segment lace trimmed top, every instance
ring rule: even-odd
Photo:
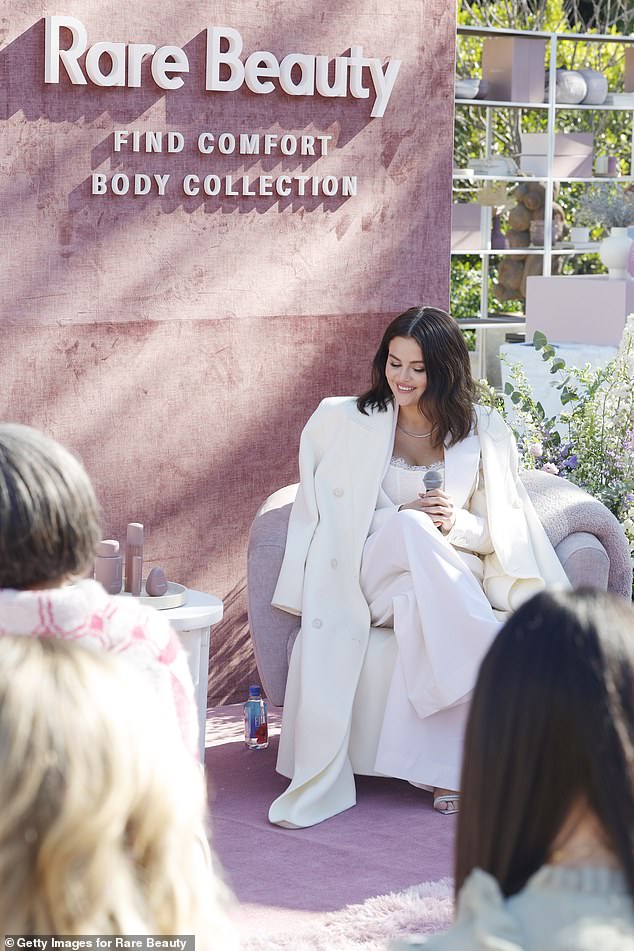
[[[383,482],[383,489],[392,503],[396,505],[406,504],[417,498],[420,492],[425,492],[424,476],[426,472],[434,470],[441,474],[443,486],[445,468],[443,459],[426,466],[416,466],[399,457],[393,456],[391,460]]]
[[[393,455],[390,462],[390,465],[400,469],[411,470],[419,472],[434,469],[444,470],[444,462],[439,460],[428,465],[421,465],[421,466],[408,463],[405,459]]]

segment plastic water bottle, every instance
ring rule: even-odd
[[[244,705],[244,719],[245,745],[250,749],[264,749],[268,747],[267,702],[262,698],[260,685],[249,686],[249,699]]]

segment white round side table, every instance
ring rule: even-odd
[[[177,633],[186,652],[194,686],[199,720],[199,747],[200,761],[204,762],[209,659],[210,653],[210,627],[220,621],[223,616],[223,602],[218,597],[194,590],[188,588],[187,603],[179,607],[164,610],[160,613],[166,618]]]

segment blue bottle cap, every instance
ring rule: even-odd
[[[249,697],[256,698],[260,698],[261,694],[261,687],[258,685],[254,685],[249,687]]]

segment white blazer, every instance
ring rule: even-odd
[[[271,806],[270,821],[303,826],[312,824],[355,804],[354,780],[348,756],[348,741],[353,703],[370,633],[370,612],[359,583],[363,547],[367,538],[396,508],[381,489],[394,438],[394,409],[360,414],[354,397],[324,399],[305,426],[299,446],[300,485],[291,513],[283,562],[272,602],[274,606],[302,617],[301,628],[293,653],[285,701],[285,716],[294,714],[294,767],[291,785]],[[476,428],[465,440],[445,449],[445,488],[457,507],[456,523],[447,539],[459,549],[490,552],[483,555],[485,591],[493,607],[510,611],[545,586],[570,587],[567,578],[517,474],[517,452],[512,434],[498,413],[476,405]]]

